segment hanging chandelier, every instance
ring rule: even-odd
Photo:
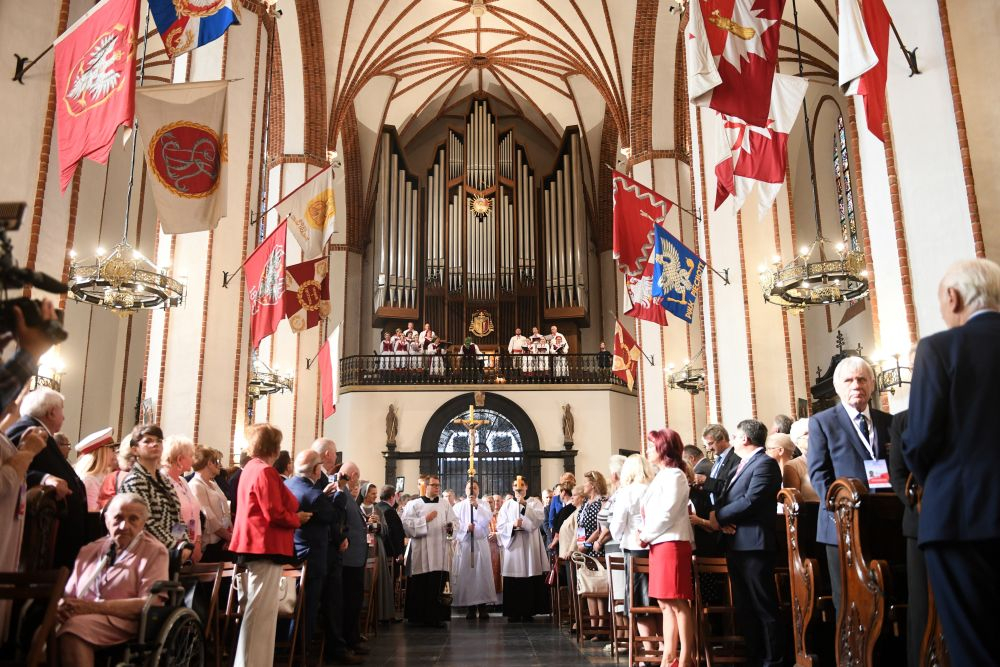
[[[247,388],[247,392],[250,399],[255,401],[265,396],[292,390],[293,382],[293,376],[269,367],[255,355],[252,365],[251,373]]]
[[[703,355],[704,349],[693,359],[686,360],[684,365],[676,372],[672,363],[668,365],[665,374],[669,389],[681,389],[695,396],[705,389],[706,383],[705,368],[694,363]]]
[[[158,266],[144,256],[128,242],[128,236],[138,137],[138,121],[133,117],[131,143],[131,163],[125,205],[123,234],[120,242],[107,253],[99,246],[94,257],[78,262],[76,252],[70,251],[71,264],[67,283],[73,299],[107,308],[121,316],[129,316],[138,311],[178,306],[183,303],[186,290],[184,284],[168,275],[166,268]],[[148,44],[150,11],[147,7],[142,57],[140,62],[138,86],[143,86],[144,68]]]
[[[817,219],[817,237],[811,245],[801,247],[799,255],[783,266],[780,257],[775,256],[770,267],[762,265],[758,271],[764,300],[789,310],[802,310],[809,306],[852,302],[865,297],[870,289],[864,255],[859,251],[850,249],[842,242],[835,246],[836,257],[832,257],[827,251],[829,242],[820,235]]]
[[[846,304],[868,296],[869,284],[863,253],[857,249],[855,239],[845,239],[848,243],[838,243],[834,248],[836,255],[828,251],[829,242],[822,234],[814,150],[807,100],[803,99],[804,131],[808,153],[816,232],[815,240],[808,246],[803,246],[796,257],[783,265],[778,255],[773,259],[771,268],[763,264],[758,271],[764,300],[788,310],[801,311],[810,306],[834,304]],[[804,76],[797,6],[793,0],[793,11],[798,61],[799,77]]]
[[[71,264],[68,281],[70,291],[76,300],[108,308],[123,316],[130,315],[138,311],[172,307],[182,305],[187,287],[182,282],[169,276],[165,267],[158,267],[123,239],[107,254],[104,249],[98,248],[94,257],[77,262],[75,251],[71,251]]]

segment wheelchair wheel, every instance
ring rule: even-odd
[[[157,639],[157,647],[152,656],[149,665],[157,667],[203,667],[205,660],[205,649],[202,625],[196,613],[184,606],[171,612],[161,627]]]

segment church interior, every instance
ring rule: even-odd
[[[463,497],[469,466],[476,466],[482,494],[508,494],[516,476],[535,497],[566,473],[607,472],[609,457],[648,453],[650,432],[668,429],[703,451],[706,428],[721,423],[732,435],[743,421],[805,420],[840,403],[835,370],[845,358],[866,360],[873,382],[869,406],[890,414],[908,409],[917,341],[948,328],[940,312],[939,284],[954,261],[1000,257],[1000,198],[987,177],[999,169],[1000,137],[988,65],[1000,58],[1000,9],[986,0],[213,0],[133,1],[136,23],[120,56],[135,66],[134,111],[103,140],[104,159],[65,165],[67,144],[86,142],[97,126],[66,122],[97,116],[85,101],[100,87],[109,114],[122,76],[71,101],[74,71],[58,59],[84,15],[121,0],[55,0],[0,5],[0,42],[14,77],[2,77],[0,195],[9,242],[1,270],[7,295],[52,300],[67,334],[41,358],[29,386],[54,388],[65,398],[62,430],[74,444],[107,427],[118,444],[140,423],[221,452],[221,468],[235,466],[251,447],[247,428],[267,422],[279,429],[291,460],[325,437],[371,483],[415,496],[428,473]],[[845,3],[865,22],[882,6],[892,29],[871,40],[881,78],[862,78],[863,93],[849,87]],[[790,650],[785,664],[801,664],[800,627],[796,571],[807,555],[789,547],[778,591]],[[705,29],[708,60],[743,82],[724,113],[696,60]],[[600,646],[619,644],[613,620],[596,649],[560,647],[556,664],[608,664]],[[739,120],[760,62],[770,67],[760,124]],[[172,112],[197,120],[202,146],[149,129]],[[159,26],[164,10],[202,21],[197,46]],[[644,225],[650,238],[637,269],[624,241],[626,224]],[[842,664],[891,664],[890,637],[875,650],[845,630],[867,653]],[[70,287],[56,293],[33,281],[14,283],[10,267],[25,267]],[[776,497],[780,555],[794,519]],[[205,34],[221,6],[236,18],[213,39]],[[830,656],[836,648],[831,631],[808,636]],[[874,634],[902,626],[887,606]],[[808,611],[836,627],[836,611],[819,603]],[[775,162],[744,166],[780,143]],[[322,201],[298,195],[329,182]],[[259,268],[259,247],[282,244]],[[714,664],[704,646],[698,664]]]

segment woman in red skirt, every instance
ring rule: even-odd
[[[688,510],[689,486],[685,464],[682,459],[683,443],[679,435],[670,428],[648,433],[647,458],[660,469],[646,493],[644,500],[644,523],[638,539],[644,545],[650,545],[649,598],[655,598],[663,614],[664,649],[661,667],[690,667],[693,663],[694,623],[691,603],[693,599],[692,548],[693,535]],[[679,654],[675,652],[675,637],[679,637]]]

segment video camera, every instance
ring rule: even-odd
[[[19,229],[27,204],[2,202],[0,206],[0,287],[3,291],[25,287],[29,285],[51,293],[63,294],[69,290],[67,285],[44,273],[16,266],[13,259],[12,245],[7,232]],[[0,332],[13,331],[17,325],[13,307],[17,306],[21,311],[27,326],[40,330],[55,344],[65,341],[68,335],[62,327],[63,313],[60,309],[56,311],[57,318],[48,321],[43,320],[40,309],[41,301],[23,297],[0,300]]]

